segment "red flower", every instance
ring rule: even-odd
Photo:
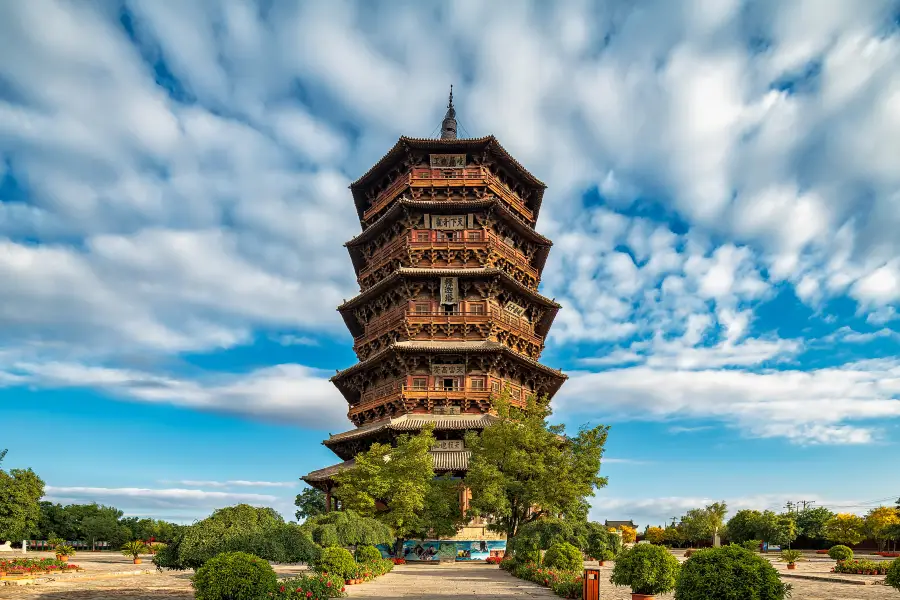
[[[327,587],[331,587],[332,586],[332,582],[331,581],[327,581],[326,584]]]
[[[345,591],[345,587],[342,586],[341,590],[339,591],[343,592]]]
[[[308,598],[312,596],[312,592],[310,591],[308,591],[306,595],[307,597]]]
[[[285,586],[282,585],[280,588],[280,591],[283,592],[285,591]]]

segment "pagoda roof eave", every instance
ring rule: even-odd
[[[341,382],[344,378],[371,365],[376,364],[385,357],[395,353],[423,352],[436,353],[457,353],[500,352],[514,359],[537,369],[554,378],[555,384],[552,388],[551,397],[568,377],[559,370],[547,366],[535,360],[514,351],[505,345],[498,342],[488,341],[447,341],[413,340],[407,341],[395,342],[364,360],[336,373],[330,380],[343,392]]]
[[[468,467],[471,451],[467,450],[444,451],[436,450],[430,452],[434,471],[441,472],[466,471]],[[333,477],[338,473],[354,467],[356,462],[353,458],[339,463],[311,472],[301,478],[305,482],[314,487],[325,486],[324,484],[333,484]]]
[[[501,269],[493,267],[428,268],[406,267],[399,267],[390,275],[353,298],[340,305],[337,310],[341,312],[351,309],[372,297],[376,296],[386,287],[397,279],[406,276],[447,277],[445,276],[466,277],[491,276],[496,275],[525,295],[545,307],[559,309],[562,305],[532,290],[514,279]]]
[[[440,415],[429,413],[416,414],[412,413],[394,417],[390,417],[361,426],[352,430],[332,435],[322,443],[329,447],[342,442],[367,437],[386,430],[395,431],[402,433],[421,430],[425,425],[433,424],[436,431],[452,431],[476,429],[481,429],[493,423],[499,418],[489,413],[481,414]]]
[[[490,151],[504,162],[513,171],[535,190],[532,209],[535,221],[538,217],[546,184],[532,174],[507,151],[506,151],[493,134],[479,138],[445,139],[415,138],[401,136],[392,148],[364,174],[349,186],[353,195],[358,214],[362,218],[364,202],[360,189],[369,183],[389,165],[401,157],[410,149],[433,149],[445,151],[457,148],[469,150],[475,148],[482,148]]]

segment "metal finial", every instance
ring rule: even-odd
[[[453,106],[453,87],[451,83],[448,105],[446,114],[442,123],[440,139],[457,139],[457,129],[456,112]]]

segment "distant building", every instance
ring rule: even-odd
[[[620,528],[624,526],[627,526],[633,529],[637,529],[637,527],[632,520],[625,521],[615,520],[611,521],[607,519],[604,523],[605,526],[609,528]]]

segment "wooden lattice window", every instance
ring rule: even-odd
[[[442,242],[456,241],[460,241],[461,237],[461,232],[457,231],[436,231],[436,240]]]
[[[415,242],[430,242],[430,231],[417,231],[415,234]]]
[[[474,302],[472,303],[468,303],[468,312],[474,315],[486,315],[486,308],[485,303],[481,302]]]
[[[480,230],[475,230],[473,231],[466,231],[466,237],[467,241],[474,242],[479,242],[483,240],[483,232]]]
[[[431,302],[416,302],[414,306],[414,313],[421,315],[428,315],[431,311]]]
[[[471,389],[477,391],[481,391],[485,389],[485,377],[471,377],[470,380],[470,385]]]
[[[418,391],[423,391],[427,390],[428,384],[428,377],[412,377],[412,389]]]

